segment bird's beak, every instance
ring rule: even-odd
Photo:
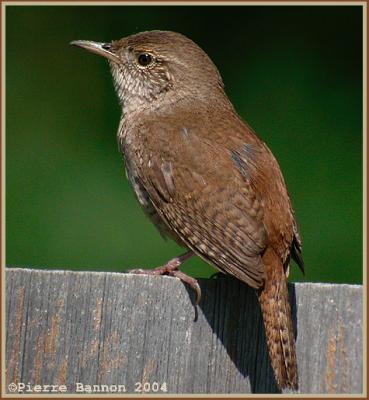
[[[98,55],[102,56],[106,58],[111,61],[118,63],[119,59],[117,55],[112,51],[111,47],[112,47],[111,43],[102,43],[90,41],[80,40],[76,40],[78,41],[73,41],[69,44],[80,47]]]

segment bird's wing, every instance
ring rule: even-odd
[[[178,133],[182,136],[179,141],[168,144],[167,138],[160,143],[160,133],[155,138],[156,149],[151,149],[149,142],[145,153],[152,155],[147,162],[150,167],[142,177],[146,189],[158,213],[171,230],[175,231],[185,244],[197,254],[224,272],[231,274],[255,288],[262,287],[264,280],[264,269],[261,257],[267,243],[267,236],[263,221],[263,206],[253,186],[251,175],[253,166],[252,159],[245,153],[232,151],[222,145],[199,138],[194,130],[187,128]]]
[[[291,247],[291,255],[294,260],[298,265],[303,274],[305,275],[304,261],[302,255],[302,243],[296,222],[294,224],[294,234],[293,241]]]

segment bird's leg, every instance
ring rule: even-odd
[[[137,274],[158,275],[167,275],[174,271],[178,269],[178,267],[188,259],[194,255],[195,254],[191,251],[188,252],[180,256],[174,258],[169,261],[165,264],[156,268],[152,269],[136,269],[128,270],[128,272]]]
[[[169,261],[165,264],[159,267],[152,269],[136,269],[128,270],[127,272],[136,274],[153,275],[166,275],[173,276],[179,278],[182,282],[186,283],[195,291],[196,295],[196,304],[198,304],[201,298],[201,290],[197,280],[185,274],[178,269],[180,265],[195,254],[191,251],[190,251],[180,256],[174,258]]]

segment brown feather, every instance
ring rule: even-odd
[[[136,34],[108,44],[79,41],[72,43],[109,59],[117,95],[123,107],[123,115],[118,132],[118,143],[124,156],[128,178],[142,207],[164,236],[169,236],[224,272],[231,274],[257,290],[263,315],[270,357],[278,386],[297,389],[297,370],[295,346],[285,273],[288,269],[290,257],[294,258],[302,270],[301,244],[291,204],[279,165],[269,149],[237,114],[225,93],[221,77],[217,69],[205,52],[185,36],[173,32],[153,31]],[[143,54],[146,61],[142,64],[139,59]]]
[[[262,312],[270,358],[275,375],[278,387],[283,388],[298,389],[298,380],[297,365],[294,334],[291,316],[286,277],[284,271],[283,266],[279,258],[272,249],[267,249],[263,257],[263,261],[266,271],[267,277],[265,286],[263,290],[257,291]]]

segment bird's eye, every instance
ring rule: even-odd
[[[146,53],[141,53],[138,57],[138,63],[142,66],[147,66],[153,62],[153,58],[150,54]]]

